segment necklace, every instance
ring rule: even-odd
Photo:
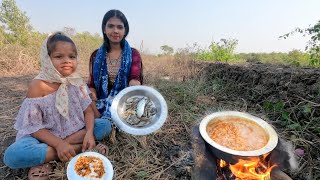
[[[108,55],[106,51],[107,57],[107,63],[111,65],[117,65],[121,63],[122,52],[121,54],[121,51],[119,57],[115,59],[111,59],[109,55]]]

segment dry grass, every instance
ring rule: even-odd
[[[117,133],[117,143],[112,145],[108,139],[103,142],[110,146],[110,152],[108,157],[113,163],[115,170],[115,179],[175,179],[179,176],[183,179],[189,179],[190,171],[192,163],[190,148],[188,142],[190,131],[190,125],[183,122],[183,119],[179,118],[176,119],[170,116],[161,130],[151,135],[147,136],[145,140],[141,137],[137,136],[133,136],[123,133]],[[16,131],[13,128],[14,118],[16,115],[27,89],[27,84],[35,75],[23,76],[9,76],[12,74],[7,72],[6,77],[1,77],[1,98],[3,103],[0,109],[1,129],[3,130],[1,144],[1,154],[4,152],[5,148],[11,144],[14,140]],[[149,71],[154,67],[154,63],[158,61],[157,65],[161,65],[164,60],[169,64],[173,62],[173,58],[168,60],[164,58],[149,59],[144,59],[145,76],[145,80],[148,85],[155,87],[159,85],[149,77],[161,77],[160,71]],[[12,170],[6,167],[1,162],[0,179],[26,179],[27,169],[17,170]],[[65,171],[66,165],[55,162],[51,162],[56,166],[55,173],[51,175],[51,179],[66,179]],[[162,68],[167,70],[165,71],[178,72],[177,70]],[[165,75],[172,77],[170,72]],[[84,64],[84,69],[88,68]],[[177,173],[175,169],[178,169]]]
[[[190,60],[190,56],[182,55],[178,57],[156,57],[143,55],[145,81],[146,85],[151,86],[159,90],[164,96],[168,104],[169,110],[169,116],[166,122],[162,128],[154,134],[142,137],[129,135],[124,133],[117,133],[117,143],[113,144],[107,139],[103,140],[105,144],[109,145],[110,149],[108,158],[111,160],[115,170],[115,179],[191,179],[191,169],[193,162],[191,155],[191,128],[196,124],[208,113],[220,110],[236,110],[249,112],[265,119],[274,119],[280,115],[275,112],[266,111],[263,106],[251,102],[250,97],[243,96],[248,91],[246,84],[235,86],[234,84],[225,82],[218,78],[210,79],[209,83],[205,77],[201,76],[205,64],[199,64]],[[16,76],[15,73],[7,69],[8,75],[14,75],[11,77],[0,77],[0,116],[1,144],[0,153],[2,154],[7,146],[13,143],[16,131],[12,128],[15,117],[25,94],[28,83],[35,75],[23,76]],[[277,121],[272,122],[279,131],[279,135],[294,142],[294,144],[305,148],[307,155],[299,159],[301,163],[300,172],[291,174],[294,179],[306,179],[319,177],[319,157],[316,153],[320,154],[319,147],[319,135],[315,134],[310,131],[310,127],[318,127],[319,119],[313,114],[309,114],[309,121],[305,123],[303,133],[296,131],[297,137],[292,137],[294,131],[276,123]],[[12,170],[4,166],[1,155],[0,168],[0,179],[26,179],[26,174],[28,169],[16,170]],[[66,165],[58,162],[51,162],[56,166],[55,173],[51,175],[51,179],[66,179],[65,171]],[[292,113],[296,113],[297,107],[308,100],[299,98],[297,99],[289,99],[290,109]],[[83,63],[83,76],[86,76],[87,63]],[[319,108],[319,103],[314,101],[314,106]],[[316,138],[316,141],[311,142],[310,137]]]
[[[32,53],[34,52],[30,52],[31,49],[24,48],[20,46],[14,45],[8,45],[3,48],[0,49],[0,72],[2,76],[11,76],[27,74],[34,73],[38,68],[38,62],[34,55]]]

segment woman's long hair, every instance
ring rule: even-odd
[[[120,43],[122,50],[124,46],[124,43],[125,39],[129,32],[129,25],[127,20],[125,16],[121,11],[115,9],[111,9],[113,10],[108,11],[104,16],[102,23],[102,31],[104,39],[104,43],[106,47],[108,53],[110,49],[110,42],[107,36],[104,32],[105,30],[106,24],[110,18],[115,17],[120,19],[124,25],[125,31],[124,37],[123,38]]]

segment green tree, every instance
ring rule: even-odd
[[[10,43],[18,43],[22,45],[26,45],[27,44],[27,40],[29,36],[29,31],[33,30],[29,22],[29,18],[26,15],[26,13],[21,11],[17,6],[15,0],[3,0],[0,9],[0,22],[3,27],[5,39]]]
[[[200,50],[198,53],[198,54],[197,58],[201,60],[206,60],[223,61],[227,62],[231,60],[236,58],[234,51],[238,43],[238,40],[234,39],[222,39],[218,42],[213,41],[209,47],[209,50]]]
[[[307,53],[302,52],[299,50],[293,49],[295,50],[290,51],[288,54],[288,58],[286,60],[288,64],[289,62],[289,64],[298,66],[303,65],[307,65],[308,63],[309,57]]]
[[[320,66],[320,21],[318,21],[315,25],[311,26],[308,28],[303,29],[301,28],[297,28],[293,31],[282,36],[279,37],[285,39],[294,34],[295,33],[301,33],[301,34],[310,36],[310,40],[308,42],[306,46],[306,49],[310,56],[310,60],[309,64],[311,65]]]
[[[76,44],[78,49],[81,60],[84,61],[84,64],[89,64],[85,61],[88,61],[91,54],[95,49],[99,48],[102,42],[103,42],[103,38],[98,34],[97,33],[93,35],[88,32],[82,32],[80,33],[76,33],[72,38]]]
[[[225,39],[221,39],[220,42],[212,42],[210,46],[211,50],[215,57],[214,59],[220,61],[226,61],[226,62],[234,57],[234,51],[238,43],[238,40],[232,39],[229,40]]]
[[[3,47],[5,43],[6,38],[5,40],[5,38],[4,27],[0,26],[0,47]]]
[[[173,48],[167,45],[164,45],[159,48],[164,52],[165,55],[169,55],[173,54],[174,50]]]

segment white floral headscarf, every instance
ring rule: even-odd
[[[46,38],[41,47],[40,55],[41,65],[41,69],[40,73],[33,79],[39,79],[47,82],[54,83],[61,83],[61,84],[56,94],[56,100],[55,105],[58,110],[59,113],[68,120],[69,118],[69,107],[68,100],[67,85],[71,84],[75,86],[81,87],[86,85],[81,77],[77,71],[77,70],[72,74],[66,77],[62,76],[56,69],[52,63],[51,59],[48,53],[47,46],[47,42],[50,37],[55,34],[60,33],[63,35],[67,36],[67,35],[61,32],[56,32],[52,34],[51,34]],[[86,88],[82,88],[80,89],[84,89]]]

